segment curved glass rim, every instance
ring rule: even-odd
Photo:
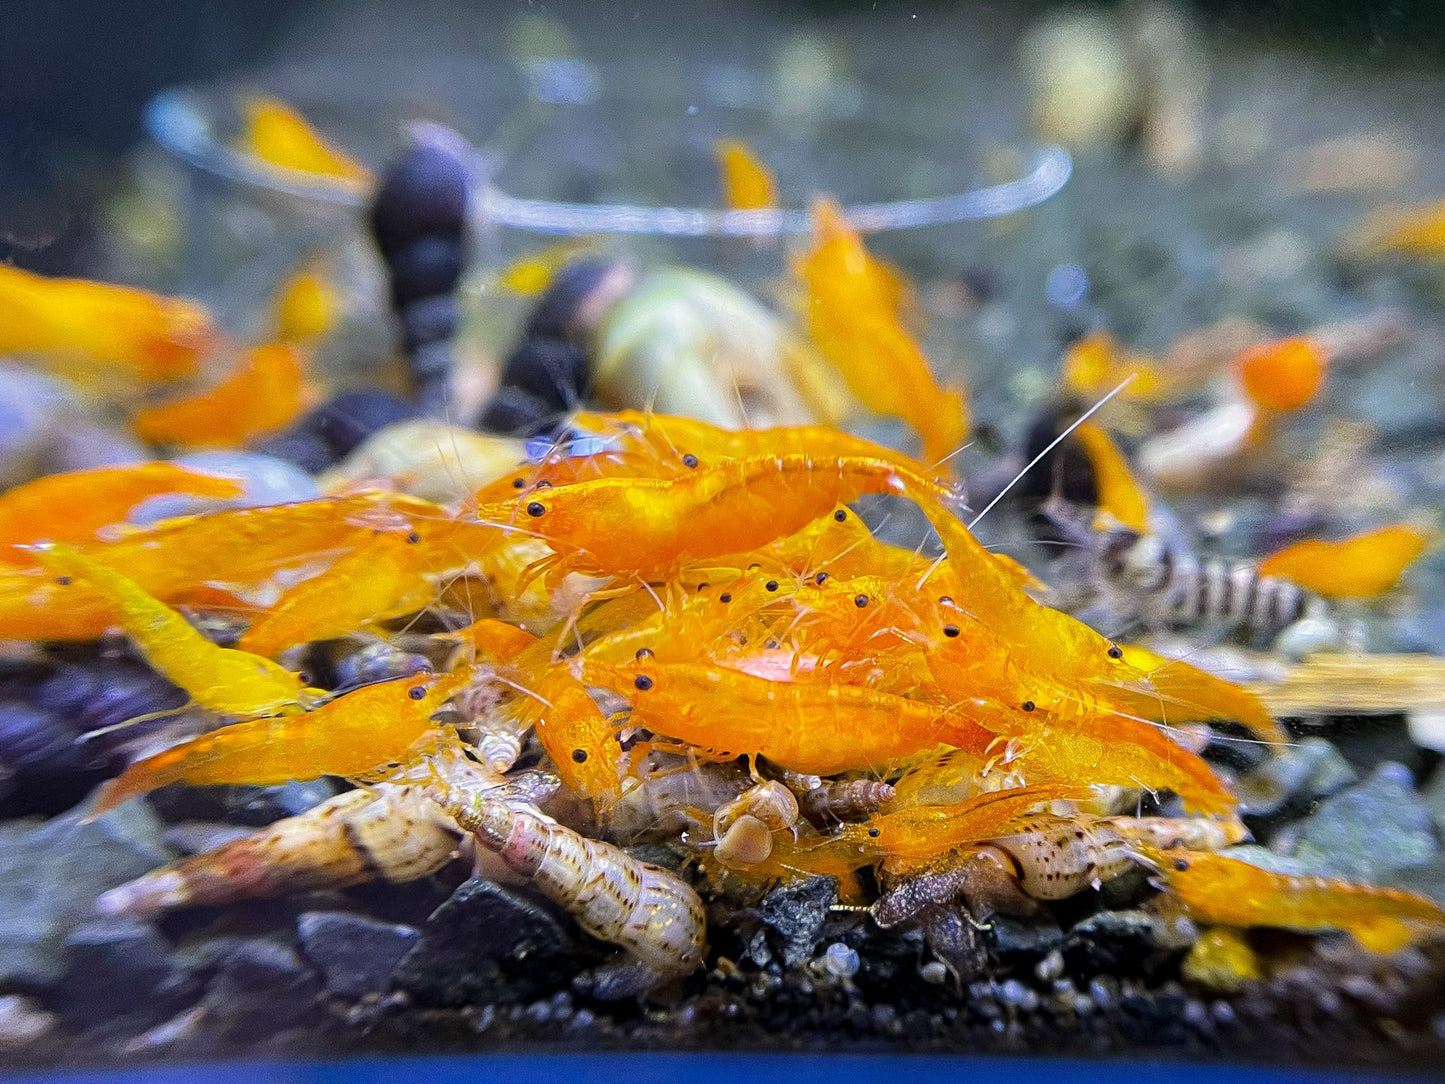
[[[475,214],[481,224],[545,234],[623,234],[686,237],[769,237],[805,234],[811,230],[810,212],[800,209],[728,210],[710,208],[572,203],[512,196],[487,180],[479,188]],[[368,202],[368,195],[344,184],[319,181],[300,171],[260,163],[216,138],[199,90],[182,86],[163,91],[149,102],[144,113],[145,129],[163,147],[196,169],[239,184],[340,207],[361,208]],[[935,197],[857,204],[844,207],[845,220],[860,232],[876,232],[995,219],[1041,204],[1063,189],[1072,172],[1072,158],[1062,147],[1047,145],[1034,148],[1024,174],[1013,180],[965,192]],[[487,179],[494,171],[485,149],[473,149],[475,175]]]

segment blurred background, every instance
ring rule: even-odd
[[[806,34],[836,44],[871,85],[972,84],[987,94],[979,108],[1013,119],[1021,102],[1011,61],[1027,27],[1063,4],[954,2],[876,3],[869,0],[793,0],[783,3],[464,3],[445,0],[399,5],[363,0],[206,0],[185,4],[142,0],[120,5],[101,0],[36,0],[8,6],[0,46],[0,259],[49,273],[81,273],[96,266],[97,210],[125,181],[115,167],[143,137],[142,110],[153,94],[170,84],[264,78],[266,72],[299,62],[335,68],[338,80],[364,81],[375,94],[447,93],[446,80],[525,49],[526,27],[566,26],[590,58],[636,63],[638,81],[661,78],[693,59],[752,66],[777,61]],[[1283,65],[1289,56],[1313,57],[1388,87],[1411,71],[1438,67],[1445,44],[1445,7],[1427,0],[1376,3],[1359,0],[1202,0],[1175,6],[1222,55],[1268,50]],[[1096,5],[1095,10],[1115,11],[1128,5]]]

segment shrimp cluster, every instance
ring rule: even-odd
[[[519,877],[621,955],[577,984],[593,998],[641,997],[685,981],[706,963],[711,902],[821,875],[880,926],[1035,910],[1138,870],[1152,882],[1151,904],[1206,925],[1348,931],[1370,950],[1391,951],[1445,927],[1445,911],[1410,893],[1272,873],[1229,852],[1246,836],[1232,784],[1200,752],[1216,724],[1274,751],[1287,736],[1252,692],[1194,666],[1115,639],[1037,597],[1041,586],[1020,564],[983,546],[965,521],[966,497],[948,461],[970,427],[963,392],[938,386],[906,321],[909,294],[897,271],[871,257],[837,206],[817,204],[817,245],[795,265],[813,344],[866,409],[905,422],[920,438],[922,460],[821,423],[738,429],[656,412],[571,410],[549,436],[526,444],[498,438],[468,464],[466,491],[446,500],[418,464],[445,461],[427,451],[333,475],[324,496],[264,507],[224,507],[140,525],[125,522],[137,503],[159,493],[235,496],[231,481],[160,462],[52,477],[0,496],[0,640],[93,642],[115,628],[207,725],[139,755],[93,797],[90,817],[166,786],[269,785],[334,775],[355,788],[249,836],[158,869],[101,896],[102,912],[140,915],[325,887],[424,878],[464,854]],[[1329,554],[1279,553],[1253,578],[1171,566],[1144,582],[1151,506],[1104,430],[1085,425],[1076,438],[1092,460],[1099,508],[1079,532],[1133,540],[1105,550],[1125,588],[1163,591],[1162,614],[1188,618],[1201,608],[1260,623],[1296,618],[1305,605],[1270,575],[1329,593],[1309,572]],[[299,346],[257,347],[227,381],[140,412],[138,429],[159,444],[184,445],[200,430],[242,443],[258,415],[234,410],[238,400],[273,402],[264,430],[285,425],[304,400]],[[304,139],[291,166],[276,148],[295,143],[297,118],[262,99],[251,105],[251,139],[263,160],[369,184],[362,167]],[[885,541],[859,513],[885,503],[912,504],[932,532],[916,549]],[[738,147],[723,148],[731,203],[765,210],[777,198]],[[1417,548],[1413,536],[1390,537],[1391,552],[1335,594],[1389,584]],[[645,835],[681,853],[677,869],[642,862],[626,849]],[[0,281],[48,319],[63,289]],[[1272,383],[1270,357],[1250,357],[1243,379],[1253,392]],[[352,680],[332,663],[338,643],[359,644]],[[423,287],[394,278],[395,300],[411,305]],[[411,421],[404,432],[439,446],[448,437]],[[410,329],[415,363],[440,356]],[[1077,356],[1079,382],[1109,359]],[[438,366],[424,383],[441,396],[446,373]],[[50,514],[62,497],[81,513]],[[1215,606],[1218,581],[1236,592]],[[412,230],[390,253],[412,250]]]
[[[221,725],[138,760],[99,792],[92,814],[166,784],[262,783],[340,775],[362,787],[221,849],[189,858],[106,894],[104,909],[138,914],[379,877],[405,881],[441,868],[467,836],[576,917],[583,930],[625,951],[584,985],[596,997],[640,994],[687,976],[704,961],[707,923],[699,895],[822,875],[838,878],[843,899],[892,926],[961,899],[979,917],[1076,895],[1137,867],[1159,878],[1160,899],[1207,923],[1392,931],[1367,942],[1394,946],[1445,918],[1426,901],[1280,877],[1218,853],[1243,838],[1230,785],[1191,747],[1182,724],[1228,722],[1271,744],[1284,734],[1252,694],[1192,667],[1107,638],[1031,597],[1021,568],[983,548],[958,516],[962,499],[952,483],[900,453],[820,426],[734,431],[663,415],[575,413],[560,440],[450,506],[381,489],[263,509],[221,511],[62,542],[28,541],[7,551],[0,620],[47,640],[80,639],[119,624],[141,656]],[[380,643],[408,643],[421,669],[351,689],[314,688],[300,672],[315,646],[361,630]],[[685,787],[667,803],[694,877],[637,862],[618,846],[665,781],[725,771],[735,781],[718,791]],[[878,539],[850,505],[867,494],[915,502],[942,543],[936,558]],[[231,618],[234,648],[213,643],[196,619],[210,610]],[[1176,808],[1174,817],[1121,816],[1143,794]],[[1259,901],[1246,910],[1222,887],[1248,878]],[[200,553],[236,555],[219,567]],[[525,781],[541,767],[551,787]],[[217,591],[238,605],[215,608]]]

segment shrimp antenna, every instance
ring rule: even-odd
[[[944,456],[931,466],[930,470],[935,470],[970,448],[974,445],[975,441],[967,441],[951,452]]]
[[[985,507],[968,525],[971,531],[1006,494],[1059,444],[1065,439],[1079,426],[1090,418],[1134,381],[1136,374],[1132,373],[1060,433],[1019,472]]]

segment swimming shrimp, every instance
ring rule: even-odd
[[[330,569],[291,588],[241,636],[238,647],[270,658],[295,645],[351,634],[359,628],[421,609],[432,602],[436,594],[431,584],[420,575],[415,533],[385,532],[374,536],[340,557]]]

